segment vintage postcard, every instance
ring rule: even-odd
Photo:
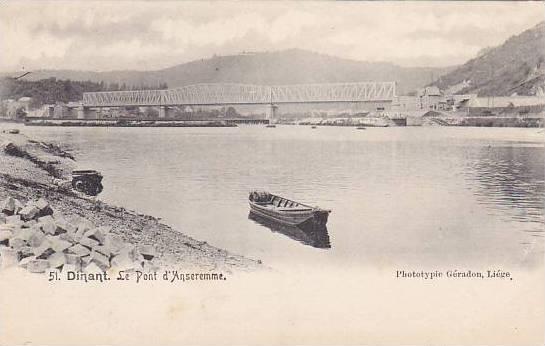
[[[0,345],[543,345],[545,341],[545,6],[543,2],[383,1],[364,2],[298,1],[16,1],[0,1]]]

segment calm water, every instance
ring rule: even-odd
[[[24,132],[44,139],[65,142],[76,152],[79,167],[103,171],[105,189],[99,198],[142,212],[162,217],[165,222],[196,238],[237,253],[260,259],[274,267],[299,267],[338,264],[347,266],[412,264],[417,265],[484,265],[533,267],[543,259],[545,186],[543,129],[465,128],[371,128],[361,132],[351,128],[319,128],[284,126],[269,130],[259,125],[235,128],[23,128]],[[253,188],[264,189],[288,197],[332,210],[326,234],[306,235],[270,228],[248,218],[247,194]]]

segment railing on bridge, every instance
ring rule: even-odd
[[[300,85],[267,86],[238,84],[199,84],[164,90],[148,90],[97,92],[83,93],[83,107],[156,106],[193,105],[258,104],[305,103],[391,101],[396,97],[395,82],[362,82],[356,83],[304,84]]]
[[[164,94],[163,105],[206,105],[229,104],[265,104],[270,103],[271,97],[271,88],[267,86],[236,84],[197,84],[171,89],[164,90]]]

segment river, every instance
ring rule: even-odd
[[[543,129],[424,127],[371,128],[365,130],[337,127],[278,126],[274,129],[257,126],[241,126],[237,128],[84,128],[24,127],[23,132],[39,139],[65,143],[76,153],[78,167],[100,170],[104,175],[102,200],[162,218],[164,222],[195,238],[227,250],[261,260],[274,268],[288,267],[302,269],[325,265],[362,266],[394,266],[398,265],[471,267],[482,266],[531,268],[542,264],[544,243],[545,163]],[[289,198],[332,210],[326,232],[310,236],[268,227],[248,218],[248,192],[253,189],[267,190]]]

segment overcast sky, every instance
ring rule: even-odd
[[[472,3],[348,2],[157,2],[107,1],[89,2],[29,2],[1,1],[0,6],[0,71],[27,70],[44,68],[90,70],[136,69],[141,70],[158,69],[210,56],[235,54],[242,51],[268,51],[292,48],[301,48],[336,56],[365,61],[387,61],[406,66],[443,66],[463,63],[474,56],[481,48],[500,44],[509,37],[533,26],[545,19],[545,8],[542,2]]]

